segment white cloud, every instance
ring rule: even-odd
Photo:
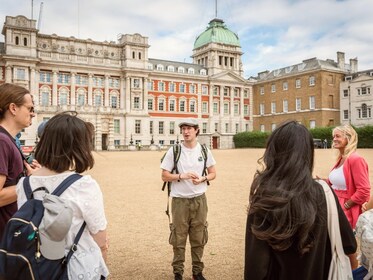
[[[372,0],[348,0],[344,1],[330,0],[231,0],[229,1],[218,1],[218,17],[224,20],[228,28],[239,35],[244,54],[243,61],[246,77],[257,74],[257,72],[276,69],[299,63],[303,60],[312,57],[336,59],[336,51],[346,52],[346,59],[358,57],[360,70],[373,69],[373,56],[371,50],[373,39],[370,35],[373,28],[373,22],[371,18]],[[156,0],[109,0],[105,1],[91,0],[45,0],[40,33],[87,38],[97,41],[116,41],[119,33],[138,33],[149,38],[149,57],[154,58],[191,62],[192,49],[196,37],[205,30],[210,20],[215,17],[215,0]],[[31,0],[0,0],[0,20],[4,21],[6,15],[15,16],[20,14],[31,17]],[[34,0],[34,19],[39,17],[40,0]]]

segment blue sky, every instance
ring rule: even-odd
[[[337,50],[345,53],[347,62],[352,58],[358,58],[359,70],[373,69],[373,18],[371,14],[373,10],[373,0],[218,0],[217,17],[223,19],[230,30],[238,34],[243,52],[244,77],[256,76],[258,72],[280,68],[299,63],[303,60],[314,57],[321,59],[336,59]],[[170,60],[192,62],[191,56],[194,42],[197,36],[205,30],[210,20],[215,17],[215,0],[86,0],[43,0],[43,10],[40,25],[40,33],[64,36],[72,36],[83,39],[91,38],[96,41],[117,41],[118,34],[129,34],[138,33],[149,38],[149,57]],[[31,0],[0,0],[0,18],[3,23],[6,15],[15,16],[19,14],[31,18]],[[34,0],[33,18],[38,20],[41,0]],[[4,36],[0,36],[0,41],[4,40]]]

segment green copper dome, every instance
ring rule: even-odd
[[[218,43],[237,46],[240,47],[240,44],[238,36],[233,32],[228,29],[224,23],[224,21],[220,19],[214,19],[209,22],[209,26],[207,28],[203,33],[198,36],[194,44],[194,49],[198,48],[205,45],[213,42]]]

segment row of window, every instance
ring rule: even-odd
[[[168,105],[167,112],[187,112],[186,109],[189,104],[189,108],[188,112],[197,112],[196,100],[191,99],[187,105],[187,100],[182,99],[177,102],[176,99],[168,99]],[[157,98],[157,111],[166,111],[166,99],[162,98]],[[226,101],[223,105],[223,111],[225,115],[230,115],[230,103]],[[148,98],[148,111],[154,111],[154,107],[155,99],[153,98]],[[208,103],[206,100],[202,102],[201,113],[209,113]],[[213,114],[219,114],[220,112],[219,102],[213,102]],[[235,116],[240,114],[240,103],[236,102],[233,106]],[[135,97],[134,101],[135,109],[140,109],[136,104],[140,103],[140,97]],[[244,115],[247,116],[249,115],[249,105],[245,104],[244,107]]]
[[[150,63],[148,65],[148,69],[151,70],[155,69],[156,70],[161,71],[165,71],[165,69],[169,72],[186,73],[191,74],[195,74],[195,69],[191,67],[186,69],[182,66],[176,67],[172,65],[169,65],[165,67],[163,64],[158,64],[154,65]],[[199,72],[200,75],[207,75],[207,73],[206,69],[201,69]]]
[[[310,120],[309,123],[309,128],[312,129],[316,127],[316,121],[314,120]],[[276,129],[277,125],[276,123],[272,123],[271,126],[271,131],[274,131]],[[265,125],[263,124],[260,125],[260,130],[261,132],[265,132],[266,131],[265,129]],[[301,125],[301,122],[297,122],[300,123]]]
[[[177,127],[175,122],[172,121],[168,123],[168,134],[170,135],[181,134],[181,129]],[[159,121],[157,122],[158,126],[158,135],[164,135],[166,131],[166,126],[165,128],[166,123],[163,121]],[[135,129],[134,133],[137,134],[141,134],[142,132],[142,121],[140,120],[135,120]],[[114,132],[116,133],[120,133],[120,120],[114,120]],[[149,124],[149,134],[153,135],[155,131],[155,121],[150,121]],[[208,133],[208,124],[205,122],[202,123],[201,132],[204,133]],[[224,132],[227,133],[231,133],[229,123],[225,123],[224,126]],[[234,127],[235,133],[241,132],[240,131],[239,123],[236,123]],[[219,123],[214,123],[214,131],[219,131]],[[249,130],[249,126],[250,125],[246,124],[245,129],[247,131]],[[177,131],[175,129],[180,129]]]
[[[302,99],[300,98],[296,98],[295,103],[295,111],[299,111],[302,110]],[[309,99],[309,108],[310,110],[314,110],[316,108],[315,103],[315,96],[310,96]],[[282,112],[285,112],[283,113],[289,112],[288,100],[283,100],[282,103]],[[260,115],[264,115],[265,113],[265,105],[266,104],[263,103],[259,104],[259,113]],[[271,112],[272,114],[277,113],[276,102],[271,102]]]
[[[357,112],[357,115],[358,119],[368,119],[372,118],[372,109],[370,105],[368,108],[367,104],[363,103],[360,108],[356,108]],[[343,118],[344,120],[348,120],[349,118],[349,110],[343,110]]]
[[[370,86],[366,87],[368,86],[364,86],[356,88],[356,92],[358,96],[369,95],[371,94],[371,88]],[[343,92],[343,97],[348,97],[349,95],[349,91],[348,89],[344,89]]]
[[[52,105],[52,94],[50,88],[43,87],[40,91],[39,101],[40,99],[40,105],[44,106],[48,106]],[[69,92],[67,88],[61,88],[58,92],[58,105],[69,105],[71,97]],[[88,95],[85,89],[81,88],[77,90],[76,97],[76,105],[83,106],[88,104]],[[102,91],[96,89],[93,93],[93,106],[103,106],[104,95]],[[114,91],[109,94],[109,102],[110,102],[109,106],[112,108],[118,108],[119,92]]]
[[[19,36],[15,36],[15,45],[20,45],[20,41],[21,41]],[[27,46],[28,44],[28,40],[25,36],[23,39],[23,46]]]
[[[309,79],[309,86],[315,86],[316,82],[315,78],[314,76],[310,76]],[[288,82],[286,81],[285,80],[282,84],[282,89],[283,91],[287,91],[289,88]],[[301,89],[301,79],[296,79],[295,82],[295,88],[299,89],[300,87]],[[276,84],[271,84],[271,93],[275,93],[276,91]],[[264,95],[265,92],[264,87],[265,86],[261,86],[260,89],[260,94],[263,95]]]
[[[70,85],[71,83],[71,74],[65,73],[58,73],[57,76],[57,82],[60,84]],[[84,86],[88,86],[89,80],[89,79],[88,75],[77,74],[76,76],[75,74],[75,84],[78,85]],[[53,79],[52,80],[53,74],[52,72],[43,72],[41,71],[39,75],[40,82],[45,83],[52,83]],[[99,76],[93,76],[92,79],[92,86],[97,87],[104,87],[105,85],[105,77]],[[114,88],[119,88],[120,86],[120,79],[118,78],[113,78],[111,77],[107,80],[109,80],[109,87]]]
[[[192,93],[197,93],[197,85],[191,84],[186,85],[182,83],[165,82],[161,81],[150,81],[148,84],[148,89],[151,90],[157,89],[158,91],[163,92],[167,91],[169,92]],[[235,88],[227,87],[213,86],[213,96],[220,96],[222,91],[224,97],[230,97],[232,90],[234,98],[240,98],[241,94],[241,88]],[[208,92],[208,86],[202,84],[202,94],[207,96]],[[249,89],[245,89],[243,92],[243,98],[249,98]]]
[[[175,83],[171,82],[151,81],[148,84],[148,88],[149,90],[153,90],[157,87],[157,91],[163,92],[167,91],[170,92],[191,93],[197,93],[197,85],[191,84]],[[207,86],[202,86],[202,92],[203,94],[207,94]]]

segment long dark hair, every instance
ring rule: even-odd
[[[251,186],[250,195],[249,215],[253,215],[253,222],[251,228],[252,233],[260,240],[264,240],[275,250],[282,251],[287,249],[294,244],[302,255],[309,250],[315,237],[317,229],[315,224],[318,207],[316,182],[312,179],[314,152],[313,139],[306,127],[294,121],[287,121],[274,130],[268,139],[264,156],[257,161],[263,168],[257,171]]]
[[[47,122],[42,133],[40,140],[35,149],[35,157],[42,166],[59,173],[69,170],[74,170],[79,173],[83,172],[93,167],[94,163],[94,159],[92,153],[92,148],[93,130],[92,125],[78,118],[75,113],[66,112],[55,115]]]

